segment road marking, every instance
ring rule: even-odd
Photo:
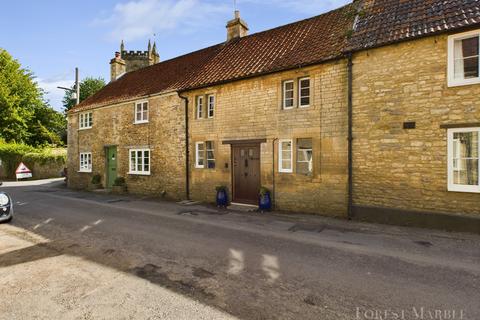
[[[34,226],[33,229],[35,230],[49,223],[54,220],[53,218],[49,218],[44,221]]]
[[[81,229],[80,230],[81,234],[82,233],[86,231],[91,228],[93,227],[91,226],[87,225],[85,226]]]

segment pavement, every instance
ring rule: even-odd
[[[0,319],[323,319],[480,319],[480,236],[476,235],[370,224],[296,214],[266,214],[238,212],[198,204],[188,206],[156,199],[83,192],[68,190],[60,179],[29,182],[8,182],[0,189],[9,193],[15,201],[15,216],[12,223],[0,226]]]

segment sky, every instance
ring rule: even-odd
[[[124,39],[126,50],[147,50],[148,40],[156,41],[161,61],[216,44],[226,40],[226,22],[233,18],[234,0],[86,0],[78,1],[56,0],[17,0],[3,2],[0,14],[0,47],[6,50],[25,67],[35,73],[37,84],[47,92],[46,96],[51,106],[61,111],[64,92],[56,86],[71,87],[74,81],[74,70],[77,66],[80,71],[80,78],[91,77],[103,77],[108,83],[110,68],[109,61],[119,49],[120,40]],[[248,23],[251,34],[317,15],[339,7],[351,1],[345,0],[236,0],[236,6],[244,20]]]

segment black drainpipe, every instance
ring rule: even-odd
[[[352,53],[349,53],[348,56],[348,115],[348,209],[347,216],[350,221],[353,217],[353,211],[352,213],[353,205],[353,97],[353,64]]]
[[[272,142],[272,206],[274,210],[276,205],[275,186],[275,142],[279,139],[275,138],[274,138]]]
[[[185,101],[185,155],[185,160],[186,158],[185,166],[185,170],[186,178],[185,176],[186,190],[186,199],[190,201],[190,178],[189,157],[189,110],[188,108],[189,104],[189,100],[188,98],[183,96],[179,93],[178,92],[178,96]]]

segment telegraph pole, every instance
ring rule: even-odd
[[[79,76],[79,70],[77,66],[75,69],[75,81],[76,99],[76,104],[77,106],[80,102],[80,93]]]
[[[73,88],[60,87],[56,87],[58,88],[72,93],[71,98],[72,100],[75,99],[75,105],[78,105],[80,102],[80,91],[79,74],[79,70],[77,66],[75,69],[75,83]]]

